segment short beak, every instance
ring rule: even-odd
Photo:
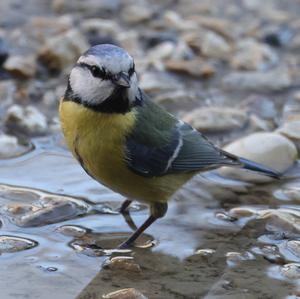
[[[112,81],[113,81],[113,83],[119,86],[125,87],[126,88],[130,88],[130,78],[128,74],[124,72],[121,72],[114,76],[114,77]]]

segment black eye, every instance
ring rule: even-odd
[[[96,77],[100,78],[104,78],[106,77],[106,73],[105,69],[101,68],[100,68],[97,66],[94,65],[90,67],[90,70],[93,76]]]
[[[130,77],[132,76],[135,71],[135,64],[133,63],[132,67],[129,69],[128,74]]]

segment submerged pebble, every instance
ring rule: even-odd
[[[72,200],[67,197],[60,196],[56,195],[48,195],[35,202],[30,205],[20,203],[17,209],[15,207],[15,203],[13,206],[9,205],[4,206],[3,209],[4,213],[10,218],[12,222],[19,226],[24,227],[28,227],[46,225],[46,224],[59,222],[77,217],[78,215],[85,214],[88,210],[88,205],[78,200]]]
[[[141,269],[139,265],[135,262],[133,257],[127,256],[118,256],[107,260],[104,262],[103,267],[105,269],[116,270],[120,270],[128,272],[134,272],[138,273],[141,272]]]
[[[147,299],[147,297],[145,296],[139,291],[133,288],[126,288],[128,289],[124,289],[105,294],[101,297],[104,299]]]
[[[87,229],[84,228],[79,226],[73,225],[64,225],[57,228],[56,231],[64,235],[69,236],[76,237],[80,237],[84,236],[87,232]]]
[[[0,254],[5,253],[11,253],[29,249],[34,247],[38,245],[38,243],[32,240],[26,239],[21,237],[11,236],[0,236]]]
[[[29,151],[31,147],[23,145],[19,144],[18,140],[15,136],[11,136],[6,134],[0,134],[0,159],[13,158],[11,157],[19,156]]]
[[[285,277],[289,279],[299,279],[300,277],[300,264],[296,263],[285,264],[281,269],[281,274]]]

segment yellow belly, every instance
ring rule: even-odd
[[[117,192],[125,196],[142,201],[151,202],[164,202],[180,187],[194,175],[192,174],[168,175],[160,177],[148,178],[137,175],[127,167],[125,159],[125,138],[131,131],[135,121],[135,112],[133,111],[126,114],[112,114],[95,112],[71,101],[61,102],[59,110],[61,123],[64,135],[68,145],[74,155],[80,162],[85,169],[93,178]]]

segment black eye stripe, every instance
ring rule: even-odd
[[[99,78],[100,78],[104,80],[112,78],[110,77],[112,76],[108,73],[106,71],[104,68],[101,68],[95,65],[90,65],[86,63],[82,62],[75,64],[80,67],[88,68],[93,76]]]

